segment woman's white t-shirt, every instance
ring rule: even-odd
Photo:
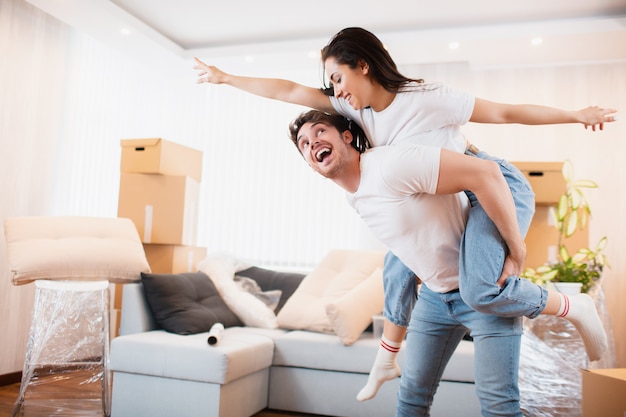
[[[402,92],[397,93],[391,104],[379,113],[369,108],[354,110],[347,101],[330,96],[331,102],[336,111],[359,124],[365,132],[372,146],[393,145],[406,142],[443,148],[463,153],[466,147],[466,140],[460,128],[469,121],[474,107],[475,97],[468,93],[453,89],[444,85],[419,85],[411,82]]]

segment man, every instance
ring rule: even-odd
[[[498,165],[491,161],[438,148],[416,145],[381,146],[362,152],[365,137],[358,127],[341,116],[314,111],[303,114],[290,125],[291,138],[311,168],[344,188],[348,201],[379,239],[419,276],[423,283],[419,299],[412,312],[407,337],[408,352],[400,388],[397,416],[427,415],[433,396],[446,363],[468,328],[474,338],[476,361],[476,385],[484,415],[520,416],[518,381],[519,352],[521,340],[521,316],[502,317],[473,310],[462,299],[459,292],[459,246],[465,230],[469,206],[464,190],[473,192],[511,250],[498,284],[502,287],[513,270],[524,264],[525,248],[517,222],[511,193]],[[557,294],[546,295],[547,291],[536,288],[529,292],[524,302],[544,314],[560,315],[572,321],[593,351],[602,352],[606,347],[606,338],[592,300],[588,298],[564,299]]]

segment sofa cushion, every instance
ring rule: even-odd
[[[335,332],[345,346],[353,344],[372,322],[373,316],[381,313],[384,306],[384,293],[382,275],[382,268],[377,268],[369,277],[341,297],[336,300],[330,301],[326,306],[326,312]]]
[[[7,246],[7,261],[10,277],[15,285],[26,284],[39,279],[52,280],[108,281],[122,283],[140,281],[140,272],[151,272],[137,229],[131,220],[124,218],[108,218],[73,216],[24,216],[4,219],[4,224]]]
[[[335,330],[326,313],[326,305],[336,301],[366,279],[378,268],[383,266],[384,252],[357,250],[333,250],[326,255],[313,271],[306,276],[278,314],[277,319],[279,327],[287,329],[295,329],[308,330],[333,334]]]
[[[275,311],[277,315],[296,290],[305,276],[303,273],[276,271],[254,266],[236,273],[240,276],[251,278],[257,282],[263,291],[280,290],[282,293]]]
[[[308,331],[297,330],[289,332],[275,340],[275,351],[273,365],[278,366],[285,366],[334,371],[368,374],[370,371],[380,344],[380,339],[375,338],[371,332],[362,333],[358,340],[350,346],[346,346],[334,335]],[[404,354],[404,349],[401,349],[397,359],[401,365]]]
[[[344,346],[336,336],[307,331],[291,331],[275,340],[274,366],[284,366],[342,372],[351,372],[368,374],[375,359],[380,343],[380,339],[374,337],[371,332],[364,332],[352,346]],[[450,360],[444,372],[442,379],[447,381],[474,382],[474,347],[472,342],[462,340]],[[404,342],[397,358],[398,364],[402,367],[406,351],[406,345]]]
[[[183,336],[158,330],[121,336],[111,341],[110,366],[112,371],[186,380],[224,384],[271,366],[274,352],[274,339],[284,334],[284,330],[243,327],[232,327],[224,330],[218,344],[208,345],[207,341],[208,333]]]
[[[196,273],[166,274],[141,274],[143,286],[147,302],[159,327],[169,332],[185,335],[194,334],[208,331],[216,323],[222,323],[225,327],[238,326],[242,325],[241,321],[225,304],[213,283],[205,273],[198,272]]]

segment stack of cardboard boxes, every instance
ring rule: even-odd
[[[148,262],[153,273],[178,273],[195,271],[196,264],[206,256],[206,248],[196,246],[200,184],[202,172],[202,152],[197,150],[162,139],[127,139],[121,141],[122,151],[118,217],[130,218],[135,224],[142,240]],[[114,309],[118,311],[121,307],[121,291],[115,290]]]
[[[527,255],[525,267],[535,268],[544,264],[549,261],[555,261],[557,254],[558,231],[556,227],[556,209],[560,197],[566,190],[566,185],[562,173],[563,162],[513,162],[513,164],[521,170],[529,181],[535,194],[536,211],[525,240],[527,248]],[[588,246],[588,226],[582,230],[578,231],[564,242],[570,253],[575,253],[580,248]]]

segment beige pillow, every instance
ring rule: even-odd
[[[384,293],[382,275],[382,269],[378,267],[369,277],[343,296],[336,300],[326,305],[326,312],[335,332],[344,345],[352,345],[367,328],[372,322],[372,317],[382,312],[384,305]]]
[[[288,300],[277,316],[278,327],[286,329],[293,329],[308,330],[326,333],[334,333],[335,329],[326,312],[326,306],[338,300],[369,277],[378,268],[382,268],[383,264],[384,252],[360,250],[333,250],[326,255],[313,271],[306,276],[294,293]]]
[[[13,284],[18,285],[25,284],[39,279],[56,280],[107,280],[113,282],[124,282],[139,281],[141,272],[149,273],[150,269],[136,228],[130,219],[69,216],[55,216],[43,217],[34,216],[6,218],[4,223],[7,246],[7,257],[10,274]]]

